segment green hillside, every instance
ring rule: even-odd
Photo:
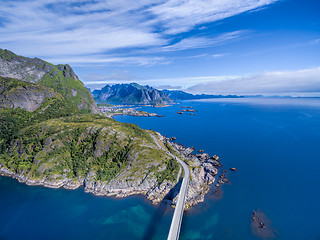
[[[178,163],[164,152],[159,150],[148,133],[137,126],[132,124],[121,123],[96,113],[96,105],[90,93],[75,74],[69,65],[53,65],[39,59],[32,59],[18,56],[7,50],[0,50],[0,169],[2,174],[8,175],[30,184],[60,187],[60,182],[67,182],[76,186],[92,184],[92,190],[99,183],[107,184],[116,178],[122,188],[126,189],[126,184],[137,185],[147,179],[147,185],[141,186],[144,190],[153,188],[164,181],[175,181],[179,168]],[[120,186],[114,185],[115,189]]]

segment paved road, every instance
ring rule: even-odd
[[[187,164],[180,159],[164,149],[159,143],[157,139],[152,135],[150,133],[150,135],[159,148],[167,152],[168,155],[177,160],[184,170],[184,176],[180,190],[177,202],[172,220],[169,233],[167,240],[178,240],[179,238],[180,231],[182,220],[184,208],[185,199],[186,197],[189,180],[190,172],[188,167]]]

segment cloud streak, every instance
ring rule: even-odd
[[[190,0],[186,1],[176,0],[157,0],[153,1],[139,0],[134,1],[128,0],[109,1],[105,0],[88,1],[80,0],[29,0],[21,1],[8,0],[1,3],[0,14],[0,45],[24,55],[31,56],[37,56],[45,58],[56,58],[60,56],[77,56],[84,59],[93,54],[109,54],[122,49],[156,49],[160,51],[176,51],[209,46],[239,37],[242,32],[236,31],[222,34],[214,38],[196,37],[184,38],[177,42],[175,38],[179,34],[189,31],[199,25],[219,20],[274,3],[277,0],[217,0],[213,1],[203,0]],[[129,57],[125,55],[121,57]]]
[[[220,80],[197,84],[187,89],[188,92],[197,93],[218,94],[229,95],[227,94],[250,95],[278,95],[283,96],[287,95],[294,96],[320,96],[320,67],[295,71],[287,71],[267,72],[265,73],[225,80]]]

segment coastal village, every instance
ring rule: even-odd
[[[149,116],[147,117],[154,116],[160,116],[155,113],[149,113],[144,111],[136,110],[141,107],[139,107],[132,105],[107,105],[105,106],[98,106],[99,111],[108,117],[112,117],[116,115],[121,115],[140,116]]]
[[[164,117],[163,115],[159,115],[155,113],[150,113],[143,111],[137,110],[142,107],[141,106],[133,105],[115,105],[105,104],[107,105],[100,104],[98,107],[99,111],[108,117],[112,117],[118,115],[126,115],[135,116],[150,117],[154,116],[159,117]],[[195,112],[198,112],[193,107],[189,106],[179,106],[180,110],[176,112],[178,114],[183,115],[195,115]],[[155,104],[157,105],[144,105],[144,107],[148,106],[157,107],[163,107],[172,106],[170,105],[161,105]]]

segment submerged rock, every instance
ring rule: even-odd
[[[276,232],[276,230],[272,227],[271,222],[266,216],[264,213],[259,210],[255,211],[253,211],[251,217],[251,230],[254,235],[258,237],[263,239],[270,238],[275,238]]]

